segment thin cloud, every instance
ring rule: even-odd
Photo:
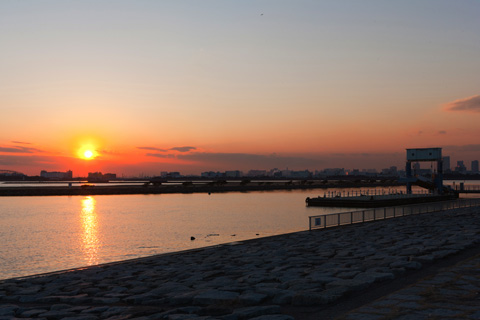
[[[164,149],[153,147],[137,147],[137,149],[144,150],[154,151],[161,152],[175,151],[184,153],[187,152],[198,149],[195,147],[188,146],[185,146],[181,147],[173,147],[168,149]]]
[[[118,155],[121,154],[115,151],[105,150],[104,150],[100,150],[101,155],[102,154],[111,155]]]
[[[24,147],[18,146],[15,146],[11,147],[0,147],[0,152],[7,153],[34,153],[43,152],[42,150],[34,148]]]
[[[22,144],[31,145],[32,143],[20,141],[11,141],[11,143],[18,144]]]
[[[35,156],[25,155],[19,156],[21,155],[0,155],[0,165],[9,166],[37,166],[39,165],[44,166],[48,166],[55,163],[57,159],[53,157]]]
[[[161,152],[166,152],[169,150],[163,149],[162,149],[154,147],[137,147],[137,149],[144,150],[156,151]]]
[[[444,135],[448,133],[444,130],[442,130],[438,131],[439,136],[440,135]]]
[[[161,154],[151,153],[147,153],[146,156],[162,158],[175,158],[175,155],[171,154]]]
[[[178,159],[196,162],[207,163],[211,165],[228,166],[232,168],[240,167],[249,168],[271,168],[276,167],[280,168],[291,167],[311,167],[318,166],[321,162],[317,159],[311,159],[302,157],[290,156],[279,156],[274,154],[268,155],[241,153],[216,153],[194,152],[196,153],[185,154],[181,154],[177,156]]]
[[[184,147],[175,147],[168,149],[171,150],[172,150],[180,152],[187,152],[198,149],[196,147],[186,146]]]
[[[474,113],[480,112],[480,95],[476,95],[474,96],[462,99],[459,99],[452,102],[447,103],[445,106],[447,111],[457,111],[476,112]]]

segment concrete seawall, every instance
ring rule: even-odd
[[[51,187],[47,186],[37,187],[0,187],[0,196],[40,196],[103,195],[136,194],[157,194],[180,193],[208,193],[233,192],[264,191],[287,190],[302,190],[315,189],[338,188],[359,188],[388,187],[390,186],[399,187],[398,183],[378,183],[356,184],[351,183],[329,184],[289,184],[285,182],[277,182],[269,185],[254,183],[243,185],[240,183],[230,183],[226,185],[215,185],[211,186],[206,184],[192,185],[183,185],[137,186],[130,185],[122,186],[117,185],[113,186],[98,186],[88,185],[67,187],[69,186],[57,186]]]
[[[437,212],[323,230],[301,232],[211,247],[180,253],[169,254],[57,273],[10,280],[0,281],[0,319],[23,317],[51,319],[220,319],[226,320],[243,319],[267,320],[308,319],[329,319],[328,310],[349,299],[365,295],[376,286],[407,280],[411,275],[454,257],[480,243],[480,230],[479,207]]]

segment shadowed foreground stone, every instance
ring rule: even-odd
[[[350,320],[363,319],[380,319],[384,320],[393,319],[480,319],[480,254],[461,262],[453,266],[445,268],[438,273],[429,277],[410,286],[388,295],[350,312],[341,318]]]

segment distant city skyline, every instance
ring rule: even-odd
[[[308,169],[298,170],[290,168],[251,169],[245,170],[232,169],[223,171],[219,170],[211,170],[198,173],[182,173],[179,171],[164,171],[152,173],[148,173],[142,172],[138,174],[126,175],[123,173],[119,173],[119,178],[124,177],[154,177],[156,176],[174,178],[178,178],[186,176],[195,176],[205,178],[210,178],[229,177],[233,178],[263,176],[269,176],[306,178],[312,175],[316,176],[321,175],[369,175],[373,174],[390,175],[405,175],[405,166],[391,166],[384,168],[351,168],[339,167]],[[88,175],[73,175],[72,170],[62,171],[53,171],[41,170],[39,177],[45,178],[60,179],[64,180],[79,177],[85,177],[98,179],[102,178],[109,179],[115,179],[118,173],[88,172]],[[472,160],[468,169],[463,160],[458,160],[455,166],[451,167],[451,161],[450,156],[443,156],[443,173],[479,174],[479,160]],[[413,161],[413,170],[418,173],[433,172],[437,170],[434,162],[417,162]],[[6,174],[8,170],[4,170],[0,169],[0,175]],[[33,174],[32,176],[37,176],[37,174]]]
[[[392,166],[403,167],[405,148],[441,147],[454,164],[461,159],[467,164],[480,157],[480,62],[478,58],[480,38],[480,2],[435,0],[386,2],[378,0],[312,1],[308,0],[180,1],[129,0],[73,1],[50,0],[26,1],[0,1],[0,108],[2,119],[0,130],[0,170],[14,170],[33,175],[42,171],[71,171],[84,177],[89,172],[114,172],[132,175],[174,171],[195,174],[211,170],[290,168],[296,170],[343,167],[380,169]]]

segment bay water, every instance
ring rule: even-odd
[[[305,197],[323,196],[324,192],[358,192],[359,189],[344,189],[322,189],[283,191],[213,193],[138,195],[75,196],[21,197],[0,197],[0,279],[25,276],[129,259],[269,236],[299,231],[308,230],[308,216],[350,211],[355,208],[337,208],[305,207]],[[376,192],[383,192],[384,188],[377,188]],[[372,187],[369,192],[375,192]]]

